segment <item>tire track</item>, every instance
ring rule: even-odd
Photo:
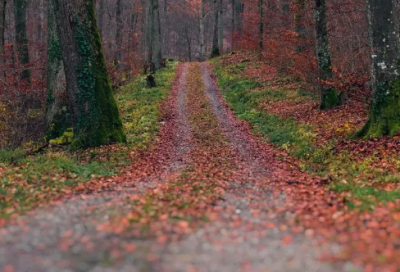
[[[289,224],[292,214],[279,215],[273,212],[287,200],[284,194],[271,189],[259,188],[254,184],[271,177],[271,173],[277,167],[274,163],[275,160],[265,147],[252,136],[248,127],[235,118],[233,114],[226,105],[212,79],[209,67],[204,62],[198,72],[202,74],[205,92],[209,103],[221,129],[229,141],[232,148],[236,152],[238,172],[230,183],[223,201],[219,202],[216,208],[219,218],[178,243],[170,244],[163,258],[162,271],[180,272],[191,271],[211,272],[252,271],[294,271],[299,272],[357,271],[351,263],[335,264],[322,262],[319,258],[321,255],[340,252],[340,248],[335,245],[317,246],[314,241],[308,239],[302,234],[293,234]],[[221,157],[221,161],[226,159]]]

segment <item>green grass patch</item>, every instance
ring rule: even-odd
[[[269,89],[259,91],[263,86],[259,83],[231,73],[232,66],[224,67],[220,67],[213,70],[217,74],[219,86],[223,89],[222,94],[239,119],[248,121],[253,127],[254,132],[268,137],[269,141],[286,150],[292,155],[298,158],[310,158],[316,149],[313,143],[315,136],[307,126],[297,124],[293,119],[283,119],[274,114],[270,114],[259,109],[258,105],[265,100],[280,100],[285,98],[285,94],[277,90]]]
[[[158,88],[146,89],[146,77],[141,77],[117,91],[115,95],[120,111],[128,141],[128,145],[121,145],[111,148],[103,147],[70,153],[67,149],[52,148],[41,154],[27,156],[24,149],[9,150],[0,150],[0,216],[5,218],[15,213],[20,213],[36,207],[42,203],[48,201],[63,192],[94,178],[101,176],[110,176],[116,174],[124,168],[131,160],[130,154],[132,150],[146,149],[155,142],[160,125],[160,104],[167,98],[174,79],[177,62],[168,63],[168,67],[157,72],[155,76]],[[65,143],[63,139],[59,139],[60,142],[52,143],[57,145]]]

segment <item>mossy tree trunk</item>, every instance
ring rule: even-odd
[[[331,56],[329,48],[326,14],[326,4],[325,0],[315,0],[315,18],[316,40],[316,50],[317,54],[318,68],[320,91],[321,100],[320,103],[320,109],[330,109],[340,104],[340,102],[337,91],[334,87],[328,85],[324,82],[332,78],[332,69]]]
[[[60,137],[68,128],[72,126],[69,116],[68,103],[68,99],[66,81],[60,42],[57,31],[56,18],[54,14],[54,10],[53,1],[48,1],[48,51],[47,74],[47,89],[46,112],[46,117],[47,135],[48,139],[52,139]]]
[[[24,68],[21,74],[21,80],[25,80],[30,81],[30,70],[26,67],[30,62],[29,49],[28,44],[27,31],[26,18],[27,0],[14,0],[14,15],[15,19],[16,45],[17,47],[19,64]]]
[[[6,7],[7,1],[5,0],[0,0],[0,66],[2,66],[4,64],[5,60],[4,56],[5,36],[5,29],[6,11]],[[2,71],[0,75],[0,77],[4,77],[4,71]]]
[[[162,58],[161,35],[161,27],[160,20],[159,5],[158,0],[147,0],[145,3],[146,7],[145,24],[145,45],[146,63],[150,66],[154,66],[155,70],[162,68]]]
[[[399,72],[400,56],[399,21],[399,5],[397,0],[367,0],[367,5],[369,24],[369,31],[371,51],[371,55],[372,67],[371,67],[373,99],[370,111],[369,119],[364,127],[358,134],[358,136],[365,137],[380,137],[386,135],[392,136],[399,132],[400,128],[400,79]]]
[[[213,5],[214,17],[214,21],[213,36],[211,54],[211,58],[220,56],[219,42],[218,35],[218,31],[219,13],[219,5],[220,1],[218,0],[214,0]]]
[[[112,93],[109,77],[107,73],[106,66],[96,20],[93,0],[52,0],[54,3],[54,12],[57,19],[57,30],[60,41],[63,60],[66,78],[69,103],[69,108],[74,131],[74,140],[72,146],[74,148],[81,148],[97,146],[114,142],[125,142],[126,140],[123,130],[122,125],[117,106]]]

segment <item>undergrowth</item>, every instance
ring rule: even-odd
[[[59,147],[63,142],[53,141],[48,149],[41,153],[30,155],[22,148],[11,150],[0,150],[0,218],[7,218],[11,216],[28,210],[57,197],[62,193],[73,191],[77,186],[81,186],[87,181],[101,176],[105,177],[115,175],[135,159],[134,155],[139,151],[144,151],[154,143],[160,124],[160,105],[167,97],[175,77],[175,70],[177,63],[168,63],[168,68],[158,71],[155,77],[157,81],[157,88],[147,89],[145,77],[141,77],[116,92],[115,96],[121,115],[128,142],[128,145],[112,145],[73,152],[69,152],[67,146]]]
[[[330,181],[330,188],[339,193],[346,193],[349,207],[364,210],[373,209],[376,204],[400,199],[400,191],[396,189],[391,191],[383,189],[384,185],[398,183],[400,179],[400,161],[393,154],[383,158],[379,156],[371,156],[361,160],[349,150],[339,152],[335,151],[336,142],[334,138],[327,142],[321,142],[311,126],[299,123],[290,118],[283,118],[262,109],[261,104],[271,101],[278,101],[290,99],[300,100],[307,95],[308,99],[313,99],[313,95],[301,89],[294,93],[287,94],[280,88],[270,88],[277,82],[260,83],[253,79],[243,76],[242,73],[248,65],[253,65],[250,61],[237,64],[223,65],[221,58],[212,60],[214,72],[217,76],[218,84],[226,101],[238,118],[248,121],[252,126],[254,132],[280,148],[285,150],[292,156],[299,159],[301,169],[318,175]],[[382,160],[391,162],[395,165],[399,164],[397,168],[391,171],[384,167],[380,167]]]

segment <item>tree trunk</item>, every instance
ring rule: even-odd
[[[220,53],[218,41],[218,30],[219,12],[219,2],[218,0],[214,0],[214,6],[213,4],[214,14],[214,21],[213,36],[212,49],[211,54],[211,58],[215,57],[220,56]]]
[[[192,60],[192,54],[191,45],[191,41],[187,26],[186,25],[184,29],[185,31],[185,35],[188,48],[188,59],[190,63]]]
[[[306,31],[304,19],[305,5],[305,0],[296,0],[296,13],[294,18],[295,24],[295,32],[297,33],[298,37],[299,44],[296,47],[296,52],[300,53],[304,51],[305,47],[304,40],[305,42],[306,35]]]
[[[340,104],[339,98],[336,89],[331,86],[327,86],[327,85],[324,81],[329,80],[332,76],[332,70],[331,57],[329,48],[327,28],[326,19],[326,5],[325,0],[315,0],[315,18],[316,40],[316,46],[319,78],[320,92],[321,97],[320,106],[321,109],[330,109]]]
[[[5,0],[0,0],[0,67],[1,65],[2,67],[5,62],[5,58],[4,54],[5,54],[4,48],[5,44],[5,31],[6,11],[6,7],[7,1]],[[0,69],[0,77],[4,77],[5,73],[5,71],[1,71]]]
[[[373,99],[371,107],[369,120],[364,127],[358,134],[358,136],[366,137],[380,137],[386,135],[392,136],[399,132],[400,128],[400,83],[399,68],[400,58],[399,54],[400,50],[399,29],[399,5],[397,0],[367,0],[367,4],[369,24],[370,47],[372,48],[371,53],[372,68],[371,66],[372,83]]]
[[[261,59],[262,57],[262,52],[264,48],[264,5],[263,0],[258,0],[258,4],[259,22],[259,55]]]
[[[146,40],[145,44],[146,52],[146,63],[151,66],[154,66],[155,70],[161,69],[162,65],[161,38],[161,29],[160,20],[159,5],[158,0],[147,0],[146,3],[146,17],[145,36]]]
[[[282,27],[286,29],[287,30],[289,30],[290,24],[290,0],[280,0],[281,8],[282,19],[281,20]]]
[[[18,57],[19,63],[23,68],[21,75],[21,80],[25,80],[30,81],[30,70],[26,67],[30,62],[28,43],[27,33],[26,16],[27,0],[14,0],[14,10],[15,22],[16,40],[16,44],[18,53]]]
[[[105,5],[104,1],[106,0],[99,0],[99,4],[98,15],[98,24],[100,36],[103,37],[104,33],[103,34],[104,28],[104,20],[103,16],[105,11]]]
[[[224,50],[224,26],[223,15],[223,11],[222,0],[219,0],[219,9],[218,26],[218,42],[219,46],[220,54],[223,54]]]
[[[242,30],[242,24],[243,8],[244,6],[241,0],[232,0],[231,4],[232,6],[232,22],[231,31],[232,39],[231,37],[232,42],[231,46],[233,50],[236,49],[237,45],[235,39],[237,38],[239,41],[241,36]]]
[[[200,17],[200,42],[199,44],[200,60],[203,61],[205,60],[205,25],[204,27],[205,21],[205,0],[201,0]]]
[[[117,0],[116,7],[116,39],[116,50],[114,60],[115,65],[118,65],[122,60],[122,55],[123,31],[123,24],[122,13],[123,11],[122,0]]]
[[[46,113],[46,117],[47,135],[48,139],[52,139],[60,137],[68,128],[72,126],[71,121],[68,115],[68,99],[65,74],[62,58],[61,47],[59,38],[57,32],[56,18],[54,14],[54,10],[53,1],[48,1],[48,16],[47,20],[48,34],[48,51],[47,74],[47,90]]]
[[[123,132],[122,125],[117,106],[113,96],[112,91],[103,53],[94,10],[94,0],[54,0],[54,12],[57,19],[57,30],[60,41],[62,54],[66,77],[69,102],[69,106],[74,132],[74,140],[72,146],[74,148],[97,146],[114,142],[125,142],[126,138]]]

